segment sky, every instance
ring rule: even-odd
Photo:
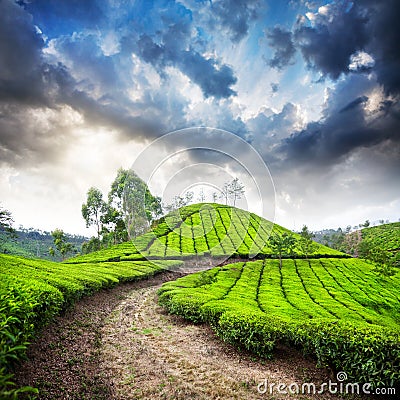
[[[59,227],[70,233],[90,235],[81,214],[81,206],[91,185],[97,187],[106,195],[119,167],[128,168],[152,165],[152,174],[143,178],[155,193],[166,201],[190,188],[212,188],[238,176],[248,190],[238,205],[257,212],[291,229],[299,230],[306,223],[312,230],[358,224],[368,219],[397,221],[400,217],[400,7],[398,0],[313,1],[168,0],[0,0],[0,205],[12,212],[16,224],[50,230]],[[247,166],[259,156],[265,166],[256,171]]]

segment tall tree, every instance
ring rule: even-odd
[[[284,232],[281,235],[277,233],[272,233],[269,239],[269,244],[273,252],[278,255],[280,263],[280,268],[282,268],[282,257],[284,256],[291,255],[293,251],[294,247],[296,243],[296,239],[294,237],[291,233]]]
[[[300,238],[298,242],[300,249],[305,256],[308,260],[308,256],[316,249],[316,243],[312,240],[315,236],[312,232],[308,230],[308,226],[304,225],[300,233]]]
[[[86,203],[82,204],[82,215],[86,222],[86,228],[93,225],[96,227],[97,235],[99,239],[102,231],[102,217],[106,214],[107,210],[107,203],[103,200],[103,196],[99,189],[92,187],[87,191],[87,199]]]
[[[12,226],[12,225],[14,221],[11,212],[7,210],[0,206],[0,229],[10,233],[14,233],[15,231]]]
[[[119,212],[119,216],[127,227],[127,233],[130,239],[145,232],[149,227],[150,221],[158,217],[162,213],[161,198],[152,195],[145,182],[133,171],[120,168],[115,179],[112,184],[109,194],[109,203]]]
[[[245,193],[244,186],[239,180],[238,178],[234,178],[229,185],[229,190],[228,188],[229,194],[233,200],[233,206],[237,205],[236,204],[236,200],[241,199],[243,194]]]
[[[49,248],[49,251],[50,255],[55,256],[56,250],[61,254],[62,260],[64,260],[67,254],[75,252],[74,246],[73,244],[68,242],[66,236],[63,231],[64,230],[58,229],[53,230],[51,233],[54,239],[53,240],[55,247],[55,249],[52,247]]]
[[[11,212],[1,207],[0,208],[0,234],[2,231],[5,232],[8,236],[9,234],[12,238],[16,238],[17,236],[16,232],[12,225],[14,221]],[[0,238],[0,244],[2,240],[2,239],[1,235]]]
[[[229,182],[225,182],[221,190],[221,193],[220,198],[225,200],[225,203],[227,206],[229,198],[230,194],[230,186]]]
[[[201,203],[205,202],[205,198],[206,200],[203,188],[202,187],[199,193],[198,200]]]
[[[184,194],[185,201],[186,205],[190,204],[193,200],[194,196],[194,192],[192,191],[186,191]]]
[[[398,252],[393,253],[379,246],[375,246],[367,240],[362,240],[358,247],[358,252],[359,256],[367,261],[371,262],[374,266],[373,271],[379,275],[385,277],[389,277],[393,276],[398,272],[400,265],[400,253]]]

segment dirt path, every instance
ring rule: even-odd
[[[248,354],[242,353],[219,340],[208,326],[190,324],[179,317],[167,315],[156,301],[156,292],[164,281],[177,278],[177,274],[169,272],[145,281],[120,286],[111,290],[103,291],[78,303],[75,308],[64,315],[44,331],[40,339],[32,345],[28,353],[29,361],[23,364],[16,374],[19,384],[37,386],[41,392],[40,399],[216,399],[247,399],[306,398],[321,399],[338,398],[327,394],[310,396],[258,394],[257,387],[260,382],[291,384],[312,382],[318,385],[333,378],[327,370],[316,369],[314,360],[306,360],[299,352],[284,348],[279,349],[274,360],[261,362]]]

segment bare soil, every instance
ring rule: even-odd
[[[194,325],[176,316],[168,315],[157,303],[157,290],[163,282],[176,278],[186,272],[166,272],[147,280],[121,285],[109,290],[104,290],[81,301],[45,329],[28,350],[28,360],[15,370],[17,384],[37,387],[40,391],[39,399],[208,399],[336,399],[340,398],[326,392],[319,395],[278,394],[276,388],[270,395],[269,384],[301,385],[306,382],[313,383],[319,388],[320,383],[335,380],[331,370],[316,368],[314,359],[306,358],[296,350],[283,347],[278,348],[274,359],[268,361],[258,359],[247,353],[238,350],[218,339],[208,325]],[[259,383],[261,391],[267,388],[267,393],[261,394],[257,389]]]

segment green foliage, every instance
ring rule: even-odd
[[[400,382],[400,309],[398,293],[400,279],[394,278],[392,282],[382,281],[374,273],[370,265],[357,259],[328,259],[296,260],[285,259],[281,269],[278,260],[268,260],[233,264],[194,274],[163,285],[159,292],[159,302],[167,308],[170,313],[181,315],[194,322],[208,322],[222,339],[244,348],[262,357],[271,358],[277,343],[299,346],[316,357],[320,365],[329,365],[336,369],[345,371],[351,380],[370,383],[376,386],[392,386]]]
[[[389,277],[393,276],[398,272],[400,256],[400,223],[392,223],[379,226],[363,229],[361,233],[362,239],[358,246],[358,256],[372,262],[375,266],[375,272],[384,277]]]
[[[49,251],[50,255],[55,256],[55,254],[56,250],[61,254],[62,260],[64,260],[67,254],[76,252],[76,251],[73,244],[67,241],[67,238],[62,229],[57,229],[52,232],[51,233],[54,239],[54,245],[56,249],[55,249],[52,247],[49,248]]]
[[[14,223],[11,212],[1,207],[0,208],[0,230],[3,230],[10,233],[14,232],[14,230],[12,227],[13,221]]]
[[[114,207],[118,212],[121,220],[127,228],[127,234],[131,239],[147,231],[149,226],[149,222],[161,214],[161,199],[152,195],[149,190],[145,182],[140,179],[133,170],[125,170],[121,168],[118,171],[117,176],[113,182],[109,194],[109,205]]]
[[[16,237],[16,234],[15,230],[12,226],[14,220],[13,220],[11,212],[1,207],[0,208],[0,246],[2,246],[3,248],[4,243],[8,241],[9,241],[10,237],[11,239]],[[0,247],[0,251],[1,250],[3,249]]]
[[[384,277],[389,277],[393,276],[398,272],[400,252],[392,253],[380,247],[371,247],[371,242],[365,241],[360,243],[359,250],[359,256],[374,264],[374,271],[378,274]]]
[[[29,341],[38,333],[41,328],[52,320],[61,310],[65,309],[82,297],[104,288],[110,287],[120,282],[139,280],[153,275],[165,269],[169,269],[181,263],[177,261],[158,261],[154,263],[147,261],[130,261],[76,264],[63,264],[40,260],[36,260],[10,256],[0,255],[0,274],[2,278],[0,282],[0,398],[16,398],[19,393],[26,392],[36,393],[33,388],[13,388],[11,371],[13,364],[23,358]]]
[[[86,227],[94,225],[96,228],[97,233],[97,237],[99,238],[102,230],[102,218],[107,212],[107,203],[103,200],[103,196],[100,190],[96,188],[92,187],[87,191],[87,199],[86,203],[82,204],[82,215],[86,222]]]
[[[103,198],[102,194],[98,189],[94,188],[89,189],[87,196],[87,202],[82,205],[82,215],[86,222],[87,227],[94,225],[97,231],[97,238],[91,238],[83,247],[83,253],[87,253],[111,246],[120,243],[126,242],[129,238],[133,238],[146,232],[149,228],[150,222],[161,214],[161,199],[152,195],[147,186],[132,170],[125,170],[120,168],[114,181],[112,182],[107,203]]]
[[[300,233],[300,237],[298,243],[299,248],[306,258],[311,254],[317,249],[317,244],[312,240],[315,235],[311,232],[309,231],[307,226],[305,225],[304,225]]]
[[[282,266],[282,256],[290,256],[293,252],[296,243],[296,239],[294,237],[291,233],[284,232],[283,234],[272,233],[269,239],[269,244],[273,252],[278,255],[280,262],[280,266]]]
[[[124,243],[113,247],[112,257],[125,257],[131,255],[135,257],[155,257],[160,258],[164,257],[185,258],[207,254],[213,257],[229,257],[240,256],[244,258],[267,258],[274,257],[280,253],[282,258],[293,257],[304,257],[304,252],[301,247],[300,242],[301,236],[259,217],[252,213],[229,206],[212,203],[203,203],[186,206],[170,213],[153,223],[150,231],[135,238],[133,247]],[[313,258],[322,256],[349,257],[341,253],[320,244],[313,244],[308,250],[307,258]],[[290,244],[289,248],[278,250],[272,247],[269,238],[272,232],[272,237],[277,236],[279,240],[283,239]],[[107,253],[98,252],[93,257],[85,258],[79,258],[79,260],[88,259],[101,261],[111,256],[103,256]]]
[[[42,259],[61,261],[61,256],[57,252],[53,258],[49,253],[49,247],[54,246],[54,239],[50,232],[43,231],[32,228],[25,228],[21,227],[15,231],[15,238],[0,231],[0,253],[29,257],[41,258]],[[79,235],[73,235],[65,233],[68,242],[71,242],[78,251],[80,251],[82,244],[86,238]]]
[[[392,251],[400,250],[400,222],[396,222],[373,227],[366,228],[361,231],[362,235],[362,240],[370,243],[372,247],[380,247],[387,250]]]

